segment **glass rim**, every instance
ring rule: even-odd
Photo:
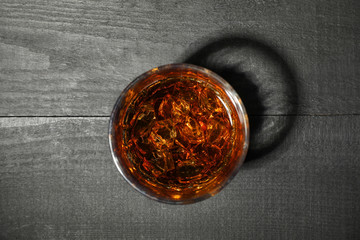
[[[192,64],[182,63],[174,63],[153,68],[143,73],[130,82],[122,91],[115,103],[110,117],[108,130],[109,144],[113,160],[118,170],[126,181],[135,189],[142,194],[151,199],[159,202],[171,204],[188,204],[198,202],[206,199],[217,194],[236,176],[244,162],[246,157],[249,145],[250,133],[248,117],[244,104],[236,91],[229,83],[217,74],[206,68]],[[125,172],[124,166],[121,163],[121,156],[116,155],[114,148],[116,147],[114,137],[114,121],[127,92],[138,83],[152,75],[170,69],[175,69],[179,70],[184,69],[192,69],[202,73],[219,83],[231,101],[231,103],[235,108],[237,115],[239,118],[244,130],[244,140],[242,148],[242,152],[238,159],[234,160],[237,161],[236,165],[225,179],[217,188],[207,194],[205,194],[189,199],[181,199],[177,200],[153,195],[149,192],[147,187],[137,182],[135,177],[129,176]]]

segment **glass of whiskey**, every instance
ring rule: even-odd
[[[176,204],[185,204],[200,201],[216,194],[235,176],[243,162],[247,153],[249,142],[249,125],[246,110],[240,98],[233,88],[221,77],[205,68],[188,64],[170,64],[149,70],[130,83],[118,98],[111,115],[109,129],[109,141],[114,162],[123,177],[136,189],[148,197],[161,202]]]

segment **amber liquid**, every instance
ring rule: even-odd
[[[176,78],[169,77],[156,82],[145,88],[137,94],[127,108],[122,123],[124,147],[127,153],[127,157],[132,164],[134,169],[139,172],[144,179],[152,185],[162,186],[168,189],[177,190],[193,188],[200,188],[218,175],[229,162],[233,145],[234,129],[231,117],[225,99],[213,88],[207,83],[190,77]]]

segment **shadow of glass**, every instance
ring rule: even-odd
[[[298,104],[298,96],[294,72],[282,56],[270,46],[258,40],[244,37],[230,36],[229,37],[218,39],[202,46],[189,56],[183,62],[202,66],[215,72],[229,82],[237,92],[241,98],[249,115],[250,133],[250,143],[249,150],[246,162],[252,161],[268,154],[281,143],[294,123]]]

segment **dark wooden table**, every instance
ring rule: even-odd
[[[360,64],[359,51],[360,1],[352,0],[312,1],[308,0],[190,1],[150,1],[0,0],[0,239],[293,239],[360,239]],[[243,98],[250,117],[251,134],[251,148],[246,162],[234,180],[219,194],[207,200],[191,205],[177,206],[158,203],[141,195],[125,182],[113,164],[108,144],[108,121],[114,103],[125,86],[137,76],[152,67],[175,62],[187,62],[207,67],[221,75],[232,84]]]

